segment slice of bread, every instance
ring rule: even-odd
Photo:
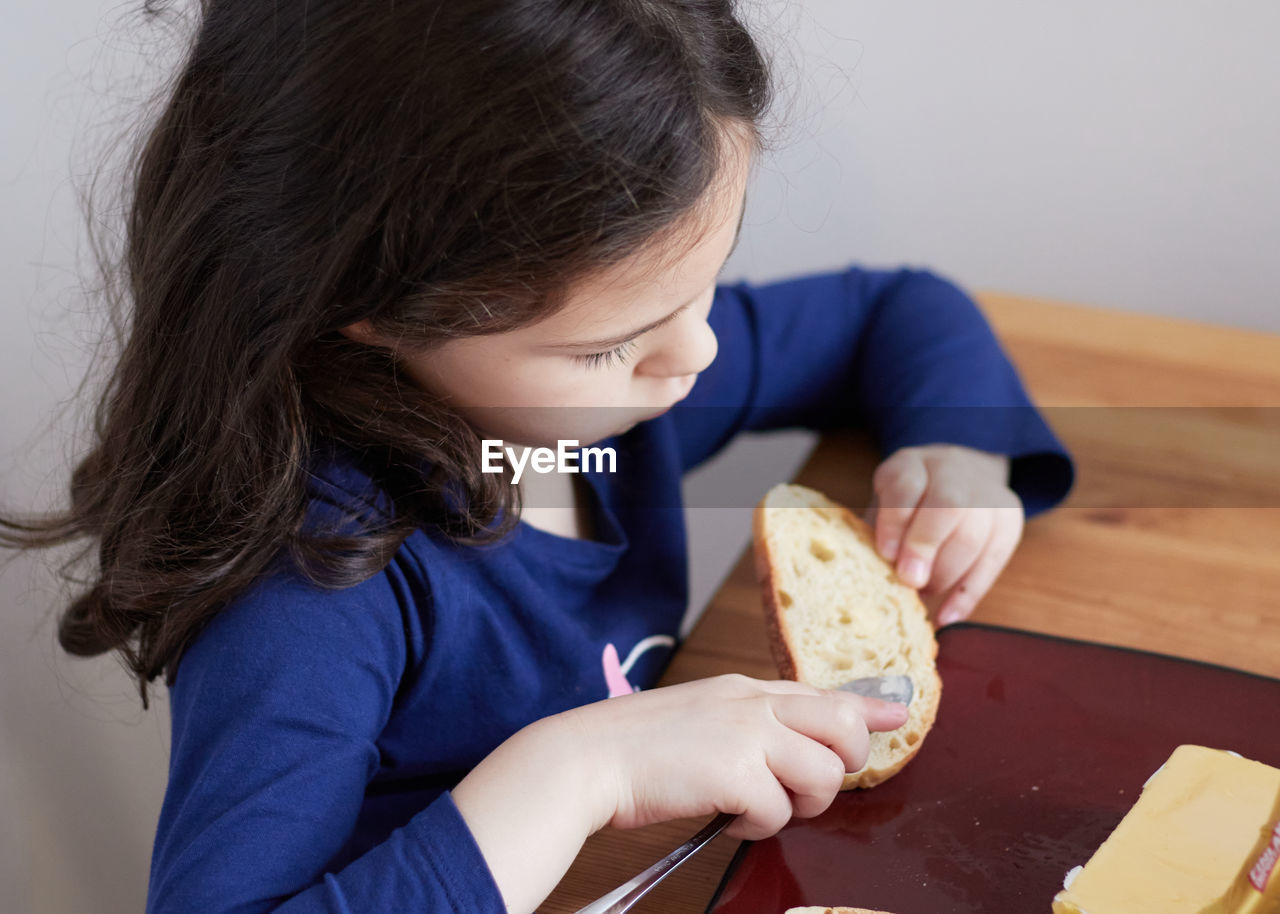
[[[888,912],[870,910],[865,908],[809,906],[810,907],[797,907],[788,909],[784,914],[888,914]]]
[[[911,676],[914,692],[906,724],[894,731],[871,734],[869,762],[859,771],[847,774],[842,789],[875,786],[898,772],[917,753],[936,716],[942,687],[935,665],[937,646],[926,610],[914,588],[902,583],[888,562],[877,552],[870,526],[847,509],[811,489],[796,485],[778,485],[768,492],[753,513],[753,538],[756,574],[761,588],[767,630],[780,677],[831,689],[856,678],[901,673]]]

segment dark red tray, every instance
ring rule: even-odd
[[[966,622],[940,630],[938,665],[944,688],[938,718],[917,757],[899,775],[870,790],[844,793],[819,818],[793,821],[773,838],[745,845],[733,861],[708,911],[717,914],[778,914],[796,905],[848,905],[908,914],[1046,914],[1067,870],[1087,860],[1136,800],[1143,784],[1180,743],[1227,749],[1280,768],[1280,680],[1177,658]]]

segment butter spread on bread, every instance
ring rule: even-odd
[[[917,753],[936,716],[942,686],[935,665],[937,646],[927,612],[914,589],[900,581],[890,564],[876,551],[871,528],[849,510],[808,487],[779,484],[766,494],[753,514],[753,538],[756,574],[760,585],[771,649],[781,677],[831,689],[856,678],[889,674],[908,674],[915,688],[907,722],[895,731],[871,733],[869,761],[859,772],[846,774],[842,789],[875,786],[898,772]]]

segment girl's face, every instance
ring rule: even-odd
[[[698,376],[717,355],[717,340],[707,321],[716,280],[738,237],[751,158],[750,146],[734,134],[718,181],[707,197],[707,209],[696,216],[708,228],[693,238],[685,234],[685,250],[643,250],[601,272],[570,285],[566,306],[543,320],[509,332],[452,340],[426,352],[401,355],[404,370],[422,387],[444,398],[484,436],[529,446],[555,447],[559,440],[576,440],[583,446],[624,431],[669,409],[689,393]]]

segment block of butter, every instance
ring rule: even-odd
[[[1216,914],[1280,911],[1272,894],[1280,885],[1254,891],[1248,887],[1249,875],[1266,852],[1280,816],[1280,770],[1221,750],[1182,744],[1144,786],[1138,801],[1086,864],[1068,874],[1067,887],[1053,899],[1053,914]]]

